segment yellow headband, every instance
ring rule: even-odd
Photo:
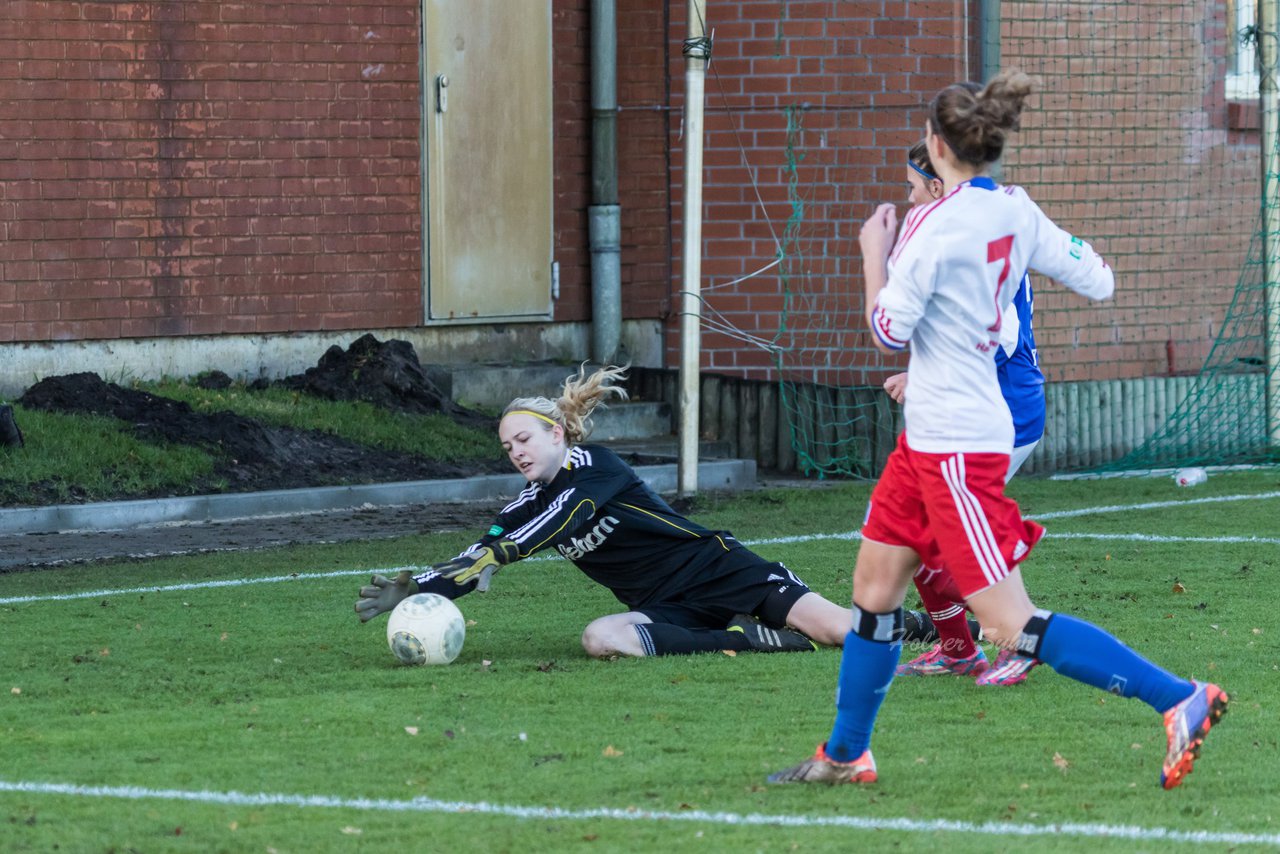
[[[517,414],[524,414],[533,416],[546,422],[554,426],[561,426],[553,419],[540,413],[526,409],[518,409],[507,412],[506,415]]]

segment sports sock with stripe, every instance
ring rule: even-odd
[[[710,629],[688,629],[677,625],[662,623],[647,623],[632,625],[647,655],[654,656],[688,654],[726,650],[743,651],[752,649],[744,633]]]
[[[970,632],[964,604],[951,593],[959,594],[948,574],[922,567],[914,577],[916,589],[938,633],[943,654],[955,658],[966,658],[975,654],[977,650]]]
[[[831,735],[826,742],[826,754],[836,761],[847,762],[858,759],[867,749],[878,712],[892,680],[899,660],[902,646],[900,639],[903,618],[901,608],[885,614],[875,614],[863,611],[855,605],[853,609],[853,629],[845,639],[836,697],[837,712]]]
[[[1038,611],[1024,630],[1019,643],[1019,651],[1036,657],[1063,675],[1123,697],[1136,697],[1162,713],[1190,695],[1194,689],[1193,684],[1155,665],[1100,628],[1070,615]]]

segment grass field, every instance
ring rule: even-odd
[[[1177,489],[1169,480],[1021,481],[1011,491],[1051,532],[1023,569],[1038,605],[1094,620],[1175,673],[1219,681],[1233,696],[1232,709],[1185,785],[1168,793],[1157,784],[1165,744],[1158,716],[1138,701],[1113,698],[1040,668],[1018,689],[980,688],[960,678],[897,680],[884,706],[874,744],[881,782],[865,787],[768,786],[764,776],[807,755],[829,731],[839,652],[601,661],[585,659],[577,641],[582,626],[619,605],[564,561],[539,558],[504,570],[489,593],[458,600],[471,625],[460,660],[443,669],[398,667],[385,646],[385,618],[363,627],[351,612],[357,588],[371,571],[451,557],[469,538],[454,533],[371,543],[97,565],[0,576],[5,685],[0,693],[0,850],[93,852],[554,851],[1055,851],[1274,850],[1280,847],[1280,613],[1280,474],[1255,472],[1215,476],[1196,489]],[[857,527],[869,487],[852,485],[703,501],[695,517],[729,529],[836,601],[848,601]]]

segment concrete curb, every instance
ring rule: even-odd
[[[499,499],[516,495],[526,483],[520,475],[483,475],[466,479],[433,480],[249,493],[239,493],[0,510],[0,535],[124,530],[169,524],[195,524],[245,518],[298,515],[376,506],[389,506]],[[699,462],[699,489],[739,491],[756,485],[756,461],[735,459]],[[635,472],[659,494],[677,491],[677,464],[637,466]]]

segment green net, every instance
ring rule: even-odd
[[[1251,6],[1156,2],[1006,2],[997,21],[972,22],[972,31],[986,34],[988,66],[1013,67],[1022,68],[1042,81],[1001,166],[1000,181],[1022,185],[1056,222],[1093,243],[1117,271],[1117,297],[1095,306],[1033,273],[1036,336],[1049,399],[1046,435],[1023,471],[1142,470],[1196,464],[1256,463],[1275,460],[1277,364],[1266,353],[1276,334],[1276,307],[1269,325],[1259,199],[1264,197],[1259,121]],[[887,400],[880,384],[906,362],[879,356],[866,333],[856,229],[877,201],[905,202],[905,148],[923,128],[922,95],[903,95],[880,110],[877,135],[868,135],[867,111],[836,109],[839,92],[832,99],[788,110],[786,158],[791,214],[782,242],[783,321],[773,350],[799,468],[815,475],[875,476],[901,426],[898,407]],[[868,143],[902,129],[896,151]],[[896,185],[898,198],[874,198]]]
[[[1194,465],[1207,466],[1280,462],[1268,432],[1268,382],[1275,382],[1276,365],[1268,367],[1265,354],[1266,294],[1261,235],[1253,241],[1222,328],[1202,369],[1177,387],[1178,396],[1170,414],[1135,447],[1115,459],[1096,467],[1100,471],[1140,472],[1145,470]]]

